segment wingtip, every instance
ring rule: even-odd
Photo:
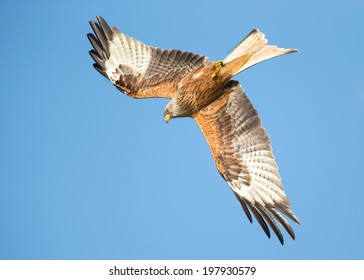
[[[293,241],[294,239],[295,241],[296,236],[295,238],[295,233],[293,231],[293,234],[291,234],[289,233]]]
[[[92,36],[95,36],[91,33],[87,33],[87,37],[89,40],[90,42],[92,39],[91,40]]]
[[[106,21],[103,17],[98,15],[97,18],[98,21],[101,26],[108,26],[107,22]]]
[[[288,215],[288,217],[290,217],[296,224],[301,225],[301,222],[300,221],[295,214],[291,211],[291,215]]]
[[[94,20],[90,20],[89,23],[91,26],[95,24],[101,24],[101,22],[105,22],[105,21],[102,16],[98,15],[97,14],[96,18],[98,22],[98,23]]]
[[[279,239],[279,240],[281,244],[282,247],[284,244],[284,239],[282,238],[283,239]]]
[[[96,16],[96,17],[99,22],[102,21],[104,21],[103,17],[99,15]]]

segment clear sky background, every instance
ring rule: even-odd
[[[363,197],[364,89],[363,45],[364,1],[87,1],[1,1],[0,136],[0,259],[364,259]],[[198,127],[192,119],[174,119],[167,126],[162,119],[167,99],[134,100],[117,91],[108,81],[94,70],[88,52],[91,47],[85,35],[92,31],[87,23],[100,14],[112,25],[147,44],[163,48],[175,48],[205,55],[214,60],[223,59],[255,26],[264,32],[271,43],[287,48],[298,48],[300,52],[262,63],[237,76],[260,115],[272,141],[273,148],[287,194],[302,225],[295,226],[296,242],[285,233],[285,245],[281,246],[275,235],[268,239],[257,223],[250,224],[230,189],[217,172],[207,145]]]

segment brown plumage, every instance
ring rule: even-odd
[[[290,209],[290,203],[284,191],[272,151],[269,137],[261,126],[261,121],[256,111],[238,82],[230,79],[236,74],[264,60],[288,53],[298,51],[293,49],[284,49],[268,45],[263,33],[255,28],[223,61],[213,62],[203,56],[178,50],[163,50],[148,46],[122,33],[114,27],[110,28],[102,18],[98,17],[99,23],[89,22],[95,34],[88,34],[89,39],[94,48],[90,53],[95,62],[94,67],[120,90],[133,98],[165,97],[171,99],[164,111],[165,121],[177,117],[193,117],[206,138],[218,170],[235,194],[248,218],[252,222],[251,212],[270,238],[269,226],[273,230],[282,244],[284,239],[276,221],[285,228],[292,238],[295,238],[294,232],[284,215],[299,224],[299,220]]]

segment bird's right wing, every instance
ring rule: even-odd
[[[204,56],[178,50],[164,50],[146,45],[137,40],[122,33],[114,27],[110,28],[103,18],[98,16],[98,23],[91,21],[90,24],[95,34],[88,34],[88,37],[94,49],[89,52],[95,62],[94,66],[101,74],[107,78],[120,90],[132,97],[137,98],[161,97],[172,98],[175,93],[178,82],[186,75],[197,67],[208,63],[209,60]]]
[[[208,143],[218,170],[222,176],[227,182],[239,201],[248,218],[252,222],[252,213],[262,227],[266,234],[270,237],[269,224],[283,245],[283,236],[276,222],[282,225],[294,240],[294,232],[284,215],[299,223],[298,219],[290,208],[290,203],[284,191],[272,151],[269,138],[261,124],[261,119],[238,82],[230,81],[215,101],[193,116],[201,129]]]

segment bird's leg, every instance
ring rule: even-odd
[[[221,60],[220,60],[216,62],[214,66],[215,71],[215,75],[219,75],[218,74],[220,71],[223,65],[223,61]]]

